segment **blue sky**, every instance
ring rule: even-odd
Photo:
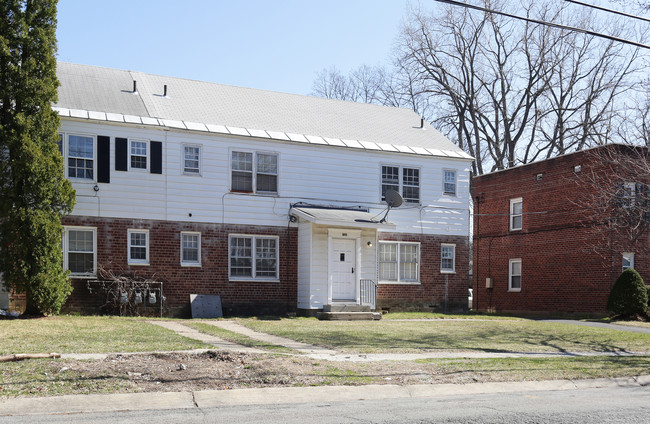
[[[63,61],[215,82],[225,84],[308,95],[317,72],[334,65],[344,73],[363,64],[380,65],[387,62],[407,9],[408,0],[332,0],[322,1],[300,0],[211,0],[130,0],[60,0],[58,10],[58,59]]]

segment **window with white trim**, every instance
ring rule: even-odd
[[[398,242],[380,242],[378,251],[379,275],[379,280],[385,282],[410,283],[419,282],[419,265],[420,261],[419,252],[420,243]]]
[[[68,177],[79,179],[94,180],[95,154],[95,142],[94,137],[82,135],[69,134],[67,146],[67,161]]]
[[[232,151],[231,160],[231,190],[237,192],[253,193],[274,194],[278,192],[278,155],[274,153],[250,152]]]
[[[246,279],[275,280],[279,279],[279,251],[278,247],[279,243],[279,237],[273,236],[231,235],[229,238],[229,275],[231,279]]]
[[[521,259],[509,259],[509,270],[508,291],[521,291],[522,262]]]
[[[183,145],[183,171],[185,174],[189,174],[200,175],[201,146],[191,145]]]
[[[523,212],[523,203],[522,198],[510,199],[510,216],[509,220],[510,224],[510,231],[522,230]]]
[[[201,233],[197,232],[181,232],[181,266],[201,266]]]
[[[622,206],[628,208],[632,208],[635,204],[637,192],[637,184],[633,182],[624,182],[622,188],[621,198]]]
[[[87,227],[65,227],[63,239],[64,268],[70,271],[70,277],[94,277],[96,274],[96,229]]]
[[[128,240],[128,263],[132,265],[149,265],[149,230],[133,229],[127,230]]]
[[[624,252],[622,255],[622,271],[626,271],[625,270],[630,268],[634,268],[634,253],[630,252]]]
[[[457,191],[456,190],[457,185],[456,180],[456,170],[443,170],[443,194],[445,195],[456,196]]]
[[[148,142],[145,140],[131,140],[130,138],[129,143],[130,144],[129,151],[129,166],[131,170],[141,169],[145,171],[148,167]]]
[[[385,201],[385,192],[390,189],[397,191],[403,197],[404,201],[411,203],[419,203],[420,199],[420,170],[417,168],[413,168],[389,165],[382,165],[381,172],[381,198]]]
[[[455,250],[456,244],[441,244],[441,273],[455,273]]]

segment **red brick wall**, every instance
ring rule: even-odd
[[[467,237],[390,233],[379,233],[379,240],[420,242],[420,254],[421,258],[420,273],[420,284],[380,284],[377,296],[377,305],[379,309],[406,310],[431,310],[452,312],[467,309],[469,278],[469,245]],[[440,269],[442,243],[451,243],[456,245],[455,252],[455,264],[456,272],[452,274],[441,274]]]
[[[606,303],[611,287],[622,269],[622,251],[635,252],[635,268],[644,276],[648,276],[648,237],[624,247],[607,239],[607,228],[588,217],[592,214],[580,201],[590,188],[576,172],[573,166],[582,165],[580,173],[596,173],[606,181],[609,170],[596,161],[590,152],[579,152],[560,157],[474,178],[474,308],[483,311],[550,313],[606,313]],[[509,231],[510,199],[519,197],[523,200],[523,222],[521,231]],[[522,259],[521,292],[508,292],[509,259]],[[486,277],[493,277],[494,289],[485,289]]]
[[[69,216],[64,219],[64,226],[84,226],[97,228],[97,264],[118,273],[134,273],[139,276],[164,282],[164,289],[169,315],[190,316],[189,294],[220,295],[224,314],[254,314],[277,313],[296,310],[297,268],[297,230],[293,228],[227,225],[105,218],[79,217]],[[240,281],[228,281],[228,237],[230,233],[279,236],[280,282]],[[150,266],[128,265],[127,260],[127,229],[148,229]],[[74,291],[65,307],[66,311],[98,312],[105,299],[101,294],[89,294],[86,280],[73,280]],[[201,232],[201,267],[180,267],[180,231]]]

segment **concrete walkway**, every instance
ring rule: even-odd
[[[305,354],[335,355],[339,352],[322,347],[313,345],[265,333],[255,331],[233,321],[227,321],[202,321],[201,322],[228,330],[236,333],[241,334],[253,339],[274,345],[282,346],[299,352]]]
[[[434,398],[456,395],[468,395],[488,393],[516,393],[542,391],[568,391],[600,388],[633,387],[650,387],[650,375],[625,378],[582,380],[559,380],[535,382],[411,385],[403,386],[389,385],[337,386],[237,389],[233,390],[215,390],[184,392],[160,392],[108,394],[70,395],[47,397],[0,399],[0,416],[23,416],[49,414],[53,415],[129,411],[205,408],[241,405],[292,404],[314,402],[335,402],[359,399],[373,400],[381,399]]]
[[[182,336],[213,345],[216,349],[250,353],[269,353],[263,350],[249,347],[221,339],[221,338],[203,333],[190,327],[174,321],[147,321],[147,323],[160,326],[170,330]]]

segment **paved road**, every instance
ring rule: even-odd
[[[0,417],[0,424],[17,424],[46,422],[50,424],[73,423],[113,424],[118,423],[157,423],[161,424],[194,423],[230,423],[297,424],[312,422],[321,424],[396,423],[470,423],[477,424],[516,423],[563,424],[584,422],[589,424],[612,423],[650,423],[650,386],[638,387],[615,387],[574,390],[527,391],[506,393],[485,393],[437,396],[433,397],[335,401],[315,401],[303,403],[285,403],[157,410],[114,412],[107,413],[47,414],[26,416]]]

